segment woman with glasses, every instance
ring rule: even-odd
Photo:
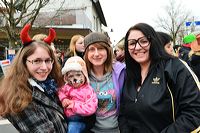
[[[188,133],[194,130],[199,130],[200,122],[200,99],[199,84],[197,84],[196,76],[194,76],[193,72],[182,61],[175,57],[171,56],[164,51],[164,47],[162,47],[161,42],[157,34],[153,28],[147,24],[143,23],[139,23],[129,29],[125,37],[125,53],[126,71],[127,75],[124,88],[122,91],[122,95],[120,107],[120,114],[119,119],[120,129],[121,133],[183,133]]]
[[[30,30],[30,25],[26,25],[22,30],[20,34],[23,46],[18,52],[13,61],[9,69],[3,78],[0,83],[0,115],[8,119],[14,126],[19,132],[28,133],[65,133],[67,127],[63,112],[62,107],[60,103],[56,94],[57,88],[62,86],[64,82],[61,74],[59,65],[53,52],[53,51],[49,45],[55,37],[55,31],[52,29],[50,29],[50,35],[42,41],[35,41],[30,38],[28,34],[29,28]]]

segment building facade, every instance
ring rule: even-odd
[[[48,30],[50,27],[55,29],[57,34],[57,36],[54,42],[56,47],[60,49],[64,52],[65,52],[69,45],[70,40],[72,36],[76,34],[80,34],[84,36],[93,31],[103,32],[102,30],[102,26],[107,26],[101,6],[99,0],[50,0],[50,1],[45,7],[41,8],[41,9],[37,17],[34,22],[34,23],[30,32],[30,36],[40,33],[48,34]],[[0,44],[6,48],[7,46],[6,41],[7,37],[5,33],[1,32],[0,33]],[[17,32],[20,32],[21,28],[22,28],[23,22],[26,22],[26,18],[21,21],[21,24],[18,25],[18,29]],[[27,14],[32,11],[28,10]],[[1,16],[0,19],[1,21]]]

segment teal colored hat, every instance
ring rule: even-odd
[[[190,34],[188,35],[183,38],[183,42],[186,44],[192,43],[192,42],[196,40],[196,36],[194,34]]]

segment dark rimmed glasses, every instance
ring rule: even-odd
[[[143,49],[149,45],[150,43],[149,39],[150,41],[150,37],[143,36],[143,37],[138,38],[137,40],[135,39],[129,39],[128,42],[128,49],[133,50],[135,49],[137,42],[140,46],[140,47],[144,48]]]
[[[34,65],[42,65],[42,64],[44,61],[46,65],[52,65],[54,61],[54,60],[50,58],[45,60],[40,59],[30,60],[26,59],[27,61]]]

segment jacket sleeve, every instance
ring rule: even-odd
[[[69,92],[69,88],[68,90],[67,85],[66,85],[61,88],[59,88],[58,92],[58,96],[60,101],[63,101],[63,99],[67,98]]]
[[[123,100],[123,92],[121,97],[120,104],[120,109],[118,118],[119,124],[120,133],[130,133],[129,128],[127,123],[127,119],[124,114],[124,105],[125,107]]]
[[[74,107],[72,109],[73,112],[80,115],[85,116],[89,116],[95,113],[97,108],[98,100],[97,101],[97,96],[92,87],[88,85],[86,89],[84,89],[84,92],[82,92],[85,96],[86,100],[85,98],[85,101],[74,101]]]
[[[42,111],[37,110],[37,108],[35,108],[33,104],[29,104],[29,106],[27,107],[21,112],[15,115],[9,115],[5,117],[13,124],[13,125],[19,132],[28,133],[28,132],[36,133],[53,132],[51,133],[56,132],[55,128],[52,122],[48,119],[47,120],[47,116],[45,112],[40,112]]]
[[[188,133],[196,129],[200,126],[200,98],[199,83],[197,78],[188,66],[188,65],[180,61],[177,61],[180,63],[171,63],[177,65],[172,65],[167,68],[168,73],[169,77],[170,80],[169,85],[173,95],[175,107],[175,122],[174,122],[163,130],[162,133],[175,133],[188,132]]]

